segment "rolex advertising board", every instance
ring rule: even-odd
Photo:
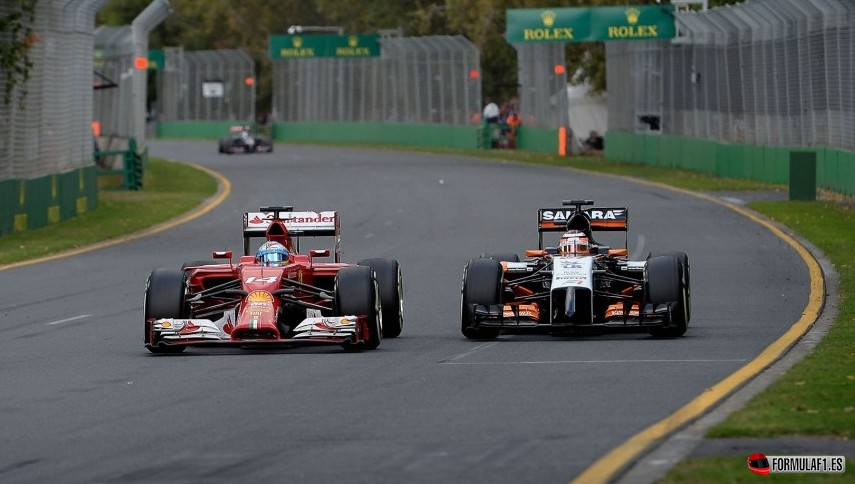
[[[676,32],[674,12],[674,5],[664,5],[568,8],[512,9],[507,10],[505,39],[510,43],[560,42],[564,43],[621,40],[648,40],[673,38]]]
[[[325,58],[350,58],[375,57],[380,56],[379,35],[375,34],[347,35],[313,35],[275,35],[269,37],[269,55],[271,59]]]

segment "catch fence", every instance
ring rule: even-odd
[[[391,36],[379,39],[381,55],[374,57],[350,58],[293,58],[272,60],[273,120],[284,122],[329,121],[343,122],[376,121],[462,125],[477,123],[481,108],[480,54],[476,46],[461,36],[432,36],[413,38]]]
[[[36,40],[28,53],[32,64],[28,81],[15,85],[11,95],[11,102],[7,104],[0,99],[0,162],[0,180],[27,180],[48,174],[65,172],[92,164],[91,104],[92,90],[80,88],[92,84],[92,64],[93,36],[91,26],[95,13],[100,6],[99,2],[63,2],[43,0],[37,3],[35,19],[30,26]],[[16,2],[0,2],[0,16],[5,16],[16,12],[20,7]],[[0,79],[0,92],[6,93],[7,82],[4,74]],[[12,41],[9,32],[0,33],[0,43]]]
[[[188,51],[178,47],[164,49],[164,66],[159,72],[157,104],[154,108],[153,114],[158,121],[254,121],[255,115],[256,80],[254,60],[242,49],[231,49]]]
[[[606,44],[609,99],[609,130],[636,133],[657,133],[744,144],[797,147],[829,147],[855,151],[855,68],[855,3],[851,0],[758,0],[731,7],[698,12],[684,12],[676,15],[680,36],[672,41],[653,41]]]
[[[519,102],[518,108],[522,125],[530,127],[557,128],[569,125],[569,115],[567,89],[567,77],[565,69],[565,43],[515,43],[513,45],[517,51],[518,64]]]
[[[100,26],[95,30],[94,43],[93,121],[97,123],[98,136],[106,138],[118,137],[124,139],[133,136],[133,126],[135,103],[132,83],[130,77],[134,70],[134,46],[131,26]]]

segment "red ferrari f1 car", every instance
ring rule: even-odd
[[[503,333],[545,333],[554,335],[611,331],[646,332],[658,337],[678,337],[686,332],[691,314],[689,261],[685,252],[652,253],[645,260],[630,260],[628,256],[628,211],[626,207],[583,208],[594,203],[589,200],[568,200],[559,208],[545,208],[538,211],[538,250],[525,250],[524,261],[515,253],[484,255],[468,262],[464,269],[461,308],[461,329],[464,336],[475,339],[491,339]],[[594,240],[594,233],[622,232],[623,236],[613,247]],[[558,247],[544,247],[544,232],[562,232]]]
[[[152,271],[147,280],[144,305],[144,345],[151,353],[178,353],[190,346],[219,346],[260,347],[334,344],[347,350],[376,349],[383,338],[397,337],[403,329],[403,291],[401,271],[397,260],[379,258],[367,259],[351,264],[341,263],[339,214],[335,211],[296,212],[289,206],[272,206],[243,214],[244,254],[234,264],[231,251],[213,252],[213,260],[188,262],[179,269],[163,268]],[[308,236],[327,236],[335,238],[335,249],[314,249],[305,254],[300,253],[300,239]],[[250,252],[251,239],[262,237],[265,241],[256,254]],[[333,255],[334,262],[321,262],[316,259]]]

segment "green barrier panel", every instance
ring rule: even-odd
[[[157,138],[189,138],[210,139],[215,140],[230,136],[230,127],[243,124],[237,121],[176,121],[172,122],[158,122],[156,130]],[[212,150],[217,148],[213,145]],[[253,123],[242,123],[244,124],[251,124]]]
[[[19,182],[18,180],[4,180],[0,182],[0,235],[13,232],[15,215],[17,213]]]
[[[484,124],[469,126],[405,123],[366,122],[362,123],[346,122],[284,122],[273,125],[273,141],[296,142],[383,144],[406,146],[443,147],[462,149],[487,149],[490,145],[489,132]],[[193,121],[160,122],[157,127],[157,136],[163,138],[178,138],[217,139],[225,136],[233,122]],[[558,130],[521,126],[517,132],[517,149],[545,153],[558,153]]]
[[[441,147],[464,149],[478,149],[483,142],[481,137],[483,132],[479,126],[458,126],[431,124],[393,123],[368,122],[364,123],[325,122],[302,122],[298,123],[277,123],[274,128],[274,140],[279,141],[385,144],[408,146]]]
[[[650,135],[621,132],[606,132],[604,157],[618,162],[666,166],[697,171],[721,177],[745,179],[776,184],[787,184],[791,178],[790,169],[790,153],[808,151],[803,148],[762,146],[724,143],[708,140],[660,135]],[[828,148],[819,148],[811,151],[816,157],[814,189],[824,188],[846,195],[855,196],[855,153]]]
[[[34,179],[22,180],[8,180],[0,182],[0,235],[35,229],[72,218],[95,209],[97,205],[97,181],[94,167],[87,167],[68,172],[50,175]]]
[[[296,122],[294,123],[276,123],[272,128],[274,141],[322,142],[327,143],[369,143],[414,146],[443,147],[470,149],[478,149],[481,145],[483,132],[479,126],[459,126],[428,124],[367,122],[363,123],[339,122]],[[218,139],[229,135],[229,127],[237,124],[234,122],[205,121],[178,121],[158,123],[157,134],[159,138],[189,138]]]
[[[790,153],[789,162],[789,200],[807,200],[811,201],[816,199],[816,152],[795,151]]]
[[[559,129],[550,129],[525,126],[519,126],[517,129],[516,144],[518,150],[555,154],[559,153]]]

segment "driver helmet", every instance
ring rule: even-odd
[[[590,254],[590,243],[587,235],[580,231],[568,231],[561,236],[559,244],[559,254],[564,255],[569,255],[573,256],[578,255],[585,255]]]
[[[267,241],[260,247],[256,255],[256,261],[268,266],[277,266],[281,265],[289,259],[289,253],[285,246],[278,242],[272,241]]]

